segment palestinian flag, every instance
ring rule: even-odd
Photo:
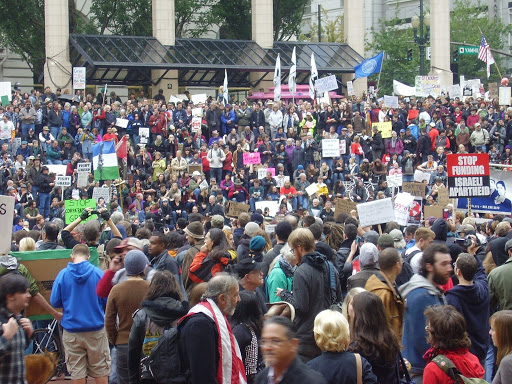
[[[93,153],[93,158],[94,180],[113,180],[119,178],[119,171],[115,143],[114,141],[109,141],[105,142],[101,142],[92,146]]]

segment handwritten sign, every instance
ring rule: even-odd
[[[240,203],[232,201],[228,201],[227,204],[227,211],[226,216],[231,217],[238,218],[239,214],[245,212],[249,212],[250,208],[250,205],[242,203]]]
[[[500,87],[499,90],[499,103],[500,105],[507,106],[511,104],[511,87]]]
[[[395,218],[395,222],[402,226],[406,226],[408,221],[409,217],[410,208],[414,200],[414,196],[408,193],[398,193],[393,204]]]
[[[275,179],[277,188],[280,188],[284,186],[285,182],[290,180],[290,176],[278,175],[273,177]]]
[[[450,203],[448,188],[440,188],[438,191],[438,205],[442,207],[446,207],[446,205]]]
[[[424,172],[418,169],[416,169],[414,173],[414,181],[417,182],[422,182],[426,181],[427,183],[431,180],[430,179],[431,174],[427,172]]]
[[[377,130],[381,133],[383,139],[384,138],[391,138],[392,134],[392,124],[389,120],[388,122],[376,123],[372,123],[372,129],[377,126]]]
[[[359,204],[357,206],[357,210],[361,227],[365,227],[377,224],[385,223],[390,222],[395,220],[393,205],[391,198],[387,198]]]
[[[129,121],[128,119],[116,118],[116,121],[115,126],[118,127],[126,129],[128,125]]]
[[[205,180],[203,180],[199,185],[200,190],[208,189],[209,186],[207,181]]]
[[[77,175],[77,187],[80,188],[87,187],[88,183],[88,179],[89,175],[87,172],[78,172]]]
[[[349,96],[351,96],[355,95],[353,84],[353,82],[351,81],[347,81],[347,92]]]
[[[336,200],[335,211],[335,218],[336,218],[342,213],[350,214],[351,211],[356,209],[357,205],[357,204],[353,202],[349,199],[343,199],[339,198]]]
[[[106,204],[107,202],[107,205],[110,201],[110,192],[109,188],[98,187],[94,187],[92,197],[92,199],[96,200],[96,202],[101,198],[103,198]]]
[[[243,164],[245,165],[256,164],[260,164],[261,162],[260,153],[258,152],[246,152],[244,153],[243,154]]]
[[[326,158],[333,157],[339,157],[340,155],[340,146],[339,139],[323,139],[322,142],[322,157]]]
[[[311,184],[305,189],[305,190],[308,195],[309,196],[313,196],[319,189],[317,184],[315,183]]]
[[[74,67],[73,70],[73,89],[78,90],[78,89],[83,90],[86,88],[86,68],[84,67]]]
[[[15,198],[11,196],[6,196],[0,195],[0,219],[2,222],[2,229],[0,232],[0,255],[5,255],[9,253],[11,249],[11,245],[13,226],[14,210],[15,202]]]
[[[259,201],[255,202],[255,206],[256,210],[261,209],[262,212],[265,212],[266,209],[268,209],[268,216],[273,217],[276,215],[279,210],[279,202],[275,201]]]
[[[91,163],[87,163],[88,162],[84,163],[77,163],[77,168],[76,168],[78,172],[83,172],[90,173],[91,171]]]
[[[338,85],[337,80],[335,75],[331,75],[323,78],[317,79],[315,82],[315,87],[318,93],[321,94],[332,90],[336,90],[338,89]]]
[[[65,200],[65,223],[69,224],[76,220],[82,213],[85,208],[91,208],[95,209],[97,204],[95,199],[83,199],[81,200]],[[86,220],[81,221],[83,222],[98,218],[97,215],[92,215]]]
[[[189,165],[188,166],[188,171],[191,176],[194,171],[200,172],[198,173],[202,174],[202,164],[191,164]]]
[[[443,212],[443,207],[441,206],[424,206],[424,217],[426,220],[429,216],[430,217],[442,218]]]
[[[401,187],[403,183],[403,179],[402,175],[398,174],[394,174],[396,175],[390,175],[386,176],[386,180],[389,188],[396,188]]]
[[[488,84],[489,94],[489,98],[492,99],[498,99],[499,97],[498,83],[490,83]]]
[[[384,102],[386,107],[391,108],[398,108],[398,97],[396,96],[389,96],[385,95],[384,98]]]
[[[421,183],[409,182],[404,182],[402,186],[402,188],[403,192],[407,192],[414,196],[425,198],[426,194],[425,193],[425,184]]]

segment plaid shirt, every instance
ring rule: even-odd
[[[25,350],[28,346],[30,340],[29,340],[20,324],[18,330],[11,340],[7,340],[3,335],[2,329],[0,328],[0,350],[0,383],[5,384],[26,384],[25,375]],[[4,309],[0,314],[0,324],[6,323],[11,315]],[[22,316],[17,316],[18,321]]]

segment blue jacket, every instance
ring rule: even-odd
[[[489,301],[490,303],[488,283],[482,263],[478,257],[475,257],[479,266],[471,286],[464,286],[458,285],[446,292],[446,299],[448,303],[456,308],[465,317],[467,331],[471,341],[470,352],[477,356],[480,361],[485,358],[489,344],[489,318],[490,314],[489,309]]]
[[[424,329],[426,322],[424,314],[424,310],[428,307],[436,305],[443,305],[447,303],[442,292],[433,285],[424,277],[418,274],[414,274],[410,281],[401,286],[399,290],[403,298],[406,299],[406,311],[404,316],[403,347],[404,345],[403,355],[412,365],[411,373],[417,373],[421,374],[426,366],[426,362],[423,358],[424,354],[430,346],[426,340],[426,335]]]
[[[99,330],[104,327],[104,310],[107,300],[106,298],[99,298],[96,294],[96,287],[103,275],[102,270],[92,264],[88,261],[84,261],[77,263],[68,263],[68,267],[60,271],[54,282],[50,299],[52,306],[56,308],[63,308],[63,316],[61,324],[64,329],[69,332],[87,332]]]

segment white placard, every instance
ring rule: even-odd
[[[139,128],[140,143],[146,145],[144,144],[148,144],[149,140],[149,135],[150,129],[146,127],[143,127]]]
[[[182,99],[178,98],[174,96],[170,96],[169,102],[177,104],[178,102],[182,102]]]
[[[279,188],[283,187],[285,183],[285,182],[290,180],[290,176],[278,175],[273,177],[274,178],[276,182],[276,186]]]
[[[78,172],[77,175],[77,187],[80,188],[87,187],[89,174],[88,172]]]
[[[430,180],[430,173],[424,172],[420,170],[416,169],[414,173],[414,181],[417,182],[422,182],[427,181],[427,184]]]
[[[435,97],[439,96],[441,93],[441,81],[439,76],[416,76],[415,83],[416,92],[416,96],[420,96],[425,97],[431,95]]]
[[[316,183],[312,183],[314,184],[309,185],[305,190],[310,197],[314,195],[319,189],[317,184]]]
[[[340,155],[342,155],[346,154],[346,140],[342,139],[340,139],[339,142],[339,151]]]
[[[499,87],[499,105],[506,106],[507,106],[511,104],[511,87]]]
[[[49,174],[60,175],[66,175],[66,171],[67,167],[66,165],[55,165],[51,164],[53,165],[45,165],[49,170]]]
[[[326,158],[333,157],[339,157],[340,155],[340,140],[338,139],[323,139],[322,142],[322,157]]]
[[[11,250],[11,246],[14,214],[15,198],[11,196],[0,195],[0,219],[2,223],[2,229],[0,232],[0,255],[7,255]]]
[[[118,127],[126,129],[128,125],[129,121],[128,119],[116,118],[116,121],[115,126]]]
[[[450,98],[453,99],[457,97],[460,98],[462,97],[462,91],[460,85],[456,84],[457,85],[448,86],[447,89]]]
[[[208,188],[208,186],[209,186],[207,181],[205,180],[204,180],[199,184],[200,190],[203,190]]]
[[[191,101],[192,101],[194,105],[196,105],[200,103],[206,103],[207,97],[207,95],[205,94],[194,94],[196,95],[191,95]]]
[[[391,198],[387,198],[385,199],[377,200],[365,203],[357,204],[357,210],[361,227],[365,227],[377,224],[385,223],[390,222],[395,220],[393,205]]]
[[[331,76],[324,77],[316,80],[315,83],[315,87],[317,91],[317,93],[321,94],[332,90],[336,90],[338,89],[338,85],[337,80],[335,75],[331,75]]]
[[[386,107],[391,108],[398,108],[398,96],[390,96],[384,95],[384,102]]]
[[[403,178],[402,175],[398,174],[396,175],[390,175],[386,176],[386,180],[389,188],[396,188],[401,187],[403,182]]]
[[[408,193],[397,193],[393,206],[394,208],[395,222],[402,226],[406,226],[409,219],[409,214],[411,206],[414,200],[414,196]]]
[[[260,208],[263,213],[267,207],[269,211],[269,216],[274,217],[277,213],[279,210],[279,202],[275,201],[257,201],[256,203],[255,201],[255,206],[256,210]]]
[[[55,186],[67,187],[71,185],[71,176],[56,176],[55,181]]]
[[[77,163],[77,167],[76,168],[78,173],[82,172],[89,173],[91,172],[91,163],[87,163],[88,162],[84,163]]]
[[[103,198],[106,204],[110,203],[110,189],[108,188],[98,187],[94,187],[92,197],[94,199],[98,202],[99,198]]]
[[[275,232],[275,230],[276,224],[266,224],[265,227],[265,231],[269,234],[271,234]]]
[[[11,100],[12,102],[11,86],[11,82],[0,82],[0,96],[7,96],[10,102]]]
[[[86,68],[84,67],[73,67],[73,89],[78,90],[78,89],[83,90],[85,90],[86,86]]]
[[[355,95],[353,84],[353,82],[351,81],[347,81],[347,92],[349,96],[351,96]]]

